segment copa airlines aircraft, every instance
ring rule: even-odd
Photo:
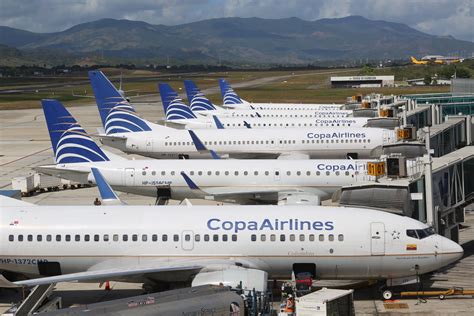
[[[227,108],[242,109],[265,110],[279,110],[302,111],[318,109],[323,110],[340,110],[345,106],[342,104],[308,104],[286,103],[251,103],[242,99],[238,95],[226,81],[225,79],[219,79],[219,84],[223,100],[223,106]]]
[[[55,165],[40,166],[35,168],[39,172],[84,183],[92,180],[91,167],[100,168],[108,183],[120,191],[166,199],[171,198],[179,200],[187,198],[202,198],[221,201],[246,203],[253,202],[288,204],[320,204],[321,200],[329,198],[339,187],[365,180],[367,160],[302,160],[295,165],[294,161],[282,160],[153,160],[128,160],[101,150],[69,113],[63,112],[51,114],[55,107],[44,105],[44,109],[55,159]]]
[[[379,157],[383,146],[395,140],[394,132],[389,130],[373,128],[349,128],[339,131],[329,128],[307,129],[262,129],[256,134],[250,129],[229,130],[225,129],[212,130],[206,129],[199,130],[196,134],[186,130],[179,130],[154,124],[138,117],[128,102],[124,101],[114,102],[115,107],[99,103],[100,112],[106,134],[99,135],[103,143],[129,153],[133,153],[154,158],[209,158],[208,152],[204,148],[195,146],[197,136],[208,149],[229,157],[244,158],[277,158],[286,159],[327,157],[332,158],[346,158],[349,154],[352,158]],[[58,100],[43,100],[47,121],[54,125],[71,123],[67,120],[71,115]]]
[[[183,128],[190,129],[216,128],[221,129],[227,128],[231,129],[236,128],[285,128],[308,127],[364,127],[367,123],[369,118],[359,117],[297,117],[262,117],[257,111],[253,117],[235,117],[218,115],[206,116],[198,115],[206,111],[214,111],[214,113],[220,113],[214,106],[199,90],[190,80],[185,80],[186,91],[188,92],[189,107],[185,104],[176,92],[168,84],[160,83],[159,89],[166,118],[166,122],[178,125]]]
[[[0,286],[25,286],[76,281],[87,282],[113,280],[144,283],[144,289],[163,288],[171,283],[182,285],[222,284],[236,288],[242,281],[243,289],[265,291],[268,277],[274,279],[289,279],[292,272],[309,272],[317,279],[387,279],[391,282],[405,282],[454,262],[462,257],[463,249],[456,243],[435,233],[430,227],[413,219],[375,210],[359,208],[304,206],[162,206],[158,209],[154,206],[37,206],[0,195],[0,270],[18,274],[34,279],[11,282],[0,276]],[[101,194],[109,201],[117,197],[104,182],[98,170],[94,170]],[[390,299],[391,293],[387,290],[384,295]]]
[[[249,129],[230,130],[226,129],[212,130],[202,129],[196,134],[210,150],[236,158],[285,158],[289,159],[298,158],[345,158],[349,155],[354,158],[379,157],[383,145],[395,142],[396,138],[393,131],[375,128],[349,128],[345,129],[325,128],[297,128],[293,129],[263,129],[256,133]],[[193,140],[188,131],[174,129],[149,122],[139,117],[132,106],[117,93],[114,97],[110,96],[103,98],[96,92],[96,99],[105,133],[100,135],[102,142],[109,146],[117,148],[125,152],[138,154],[154,158],[208,158],[193,146]],[[47,103],[62,107],[58,102],[49,100]]]
[[[313,118],[340,118],[352,116],[353,110],[342,110],[341,105],[321,104],[315,104],[302,106],[289,104],[281,107],[259,106],[258,110],[252,106],[242,107],[237,107],[233,109],[226,109],[218,108],[212,104],[191,80],[185,80],[184,82],[187,95],[192,111],[198,114],[207,116],[214,115],[220,118],[272,118],[282,120],[286,118],[294,119],[298,118],[302,119]],[[167,95],[178,95],[169,86]],[[239,97],[234,93],[237,99]]]

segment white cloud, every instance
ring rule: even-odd
[[[173,25],[220,17],[252,17],[275,18],[298,17],[307,20],[341,17],[351,15],[361,15],[370,19],[381,20],[404,23],[421,31],[438,35],[452,35],[458,38],[473,41],[474,18],[472,14],[473,0],[311,0],[195,0],[190,1],[182,0],[42,0],[38,1],[24,0],[0,0],[0,24],[38,32],[46,32],[61,31],[77,24],[104,18],[109,18],[141,20],[153,24],[162,24]]]

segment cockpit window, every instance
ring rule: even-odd
[[[413,230],[410,230],[410,229],[406,231],[407,236],[410,237],[418,239],[423,239],[432,235],[436,233],[435,232],[433,228],[429,227],[429,228]]]

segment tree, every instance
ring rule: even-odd
[[[423,80],[425,84],[426,86],[427,84],[427,86],[431,84],[432,78],[431,80],[431,76],[430,74],[426,74],[424,77],[424,80]]]
[[[463,67],[460,67],[456,69],[456,77],[459,78],[471,78],[471,74],[469,70]]]

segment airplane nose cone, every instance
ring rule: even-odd
[[[464,251],[462,247],[457,243],[449,239],[445,238],[443,241],[443,253],[445,253],[446,259],[445,257],[446,263],[447,264],[449,264],[457,261],[463,257]]]

